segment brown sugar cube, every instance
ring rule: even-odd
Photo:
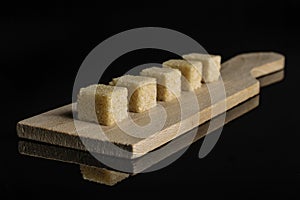
[[[182,90],[191,91],[192,91],[201,87],[202,71],[202,63],[198,61],[189,61],[178,59],[173,59],[163,63],[163,67],[166,68],[171,68],[180,70],[182,75],[182,80],[181,84]]]
[[[147,68],[142,70],[139,75],[156,78],[157,82],[157,100],[162,101],[169,101],[175,98],[180,96],[181,92],[181,73],[179,70],[175,69],[168,68],[150,67],[152,68]]]
[[[118,86],[125,87],[128,89],[129,106],[129,111],[138,113],[143,112],[150,109],[151,108],[155,107],[157,105],[156,98],[157,95],[156,80],[155,78],[141,76],[125,75],[123,76],[118,78],[114,78],[109,84]]]
[[[203,72],[202,81],[207,83],[210,82],[216,81],[218,80],[220,76],[221,60],[221,56],[217,55],[204,54],[196,53],[190,53],[192,54],[187,54],[182,56],[185,60],[192,61],[201,61],[203,66]]]
[[[81,88],[77,98],[77,105],[78,119],[80,120],[100,123],[102,125],[112,125],[116,122],[122,121],[124,119],[128,117],[127,107],[128,103],[127,97],[129,93],[125,87],[117,87],[100,84],[97,85],[92,85],[85,88]]]

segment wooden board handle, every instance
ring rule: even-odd
[[[273,52],[257,52],[255,53],[247,53],[238,55],[230,59],[222,64],[222,71],[232,71],[232,73],[238,73],[240,77],[241,76],[248,76],[250,73],[254,78],[258,78],[260,77],[283,69],[284,67],[284,63],[285,57],[281,54]]]

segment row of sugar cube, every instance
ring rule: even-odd
[[[221,60],[221,56],[193,53],[191,54],[183,55],[184,60],[170,60],[163,63],[163,68],[157,67],[146,68],[140,72],[140,76],[125,75],[119,78],[115,78],[107,85],[100,84],[96,85],[92,85],[81,89],[78,95],[77,104],[78,119],[85,121],[89,121],[99,123],[103,125],[111,125],[128,117],[128,110],[131,112],[143,112],[157,105],[156,100],[163,101],[170,101],[180,96],[182,90],[193,91],[201,87],[201,82],[212,82],[218,80],[220,74]]]

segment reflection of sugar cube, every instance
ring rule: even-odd
[[[129,111],[134,112],[142,112],[148,110],[153,107],[157,105],[156,99],[157,93],[156,83],[156,79],[154,78],[139,76],[128,75],[124,75],[124,76],[118,78],[114,78],[110,83],[110,85],[114,85],[124,87],[128,89],[129,96],[128,94],[129,102]]]
[[[139,75],[156,78],[157,84],[157,100],[162,101],[169,101],[175,98],[180,96],[181,90],[181,73],[179,70],[168,68],[150,67],[152,68],[147,68],[142,70]]]
[[[201,61],[203,66],[203,82],[207,82],[205,83],[212,82],[218,80],[219,76],[220,76],[221,60],[221,56],[217,55],[213,55],[196,53],[190,53],[192,54],[187,54],[182,56],[185,60],[192,61]]]
[[[95,122],[99,123],[103,125],[111,125],[128,117],[127,107],[128,101],[127,99],[128,93],[127,89],[123,87],[117,87],[99,84],[100,85],[92,85],[85,88],[81,88],[77,100],[77,104],[78,118],[79,120]]]
[[[174,60],[170,60],[163,63],[163,67],[166,68],[171,68],[180,70],[182,75],[182,80],[181,82],[182,86],[182,90],[192,91],[196,89],[201,87],[202,71],[202,63],[197,61],[189,61],[177,59],[172,59]]]

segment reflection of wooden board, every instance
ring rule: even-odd
[[[210,91],[206,85],[203,85],[196,93],[200,110],[195,110],[195,105],[191,105],[191,92],[182,92],[181,98],[182,102],[181,106],[185,111],[186,114],[182,121],[180,118],[180,110],[177,101],[167,102],[159,102],[165,109],[167,116],[167,120],[162,130],[156,132],[145,138],[134,137],[124,133],[118,126],[101,126],[110,142],[115,144],[122,148],[131,152],[131,157],[135,157],[140,156],[164,144],[219,114],[223,111],[211,113],[213,108],[218,107],[222,102],[220,101],[212,105],[209,94],[212,91],[216,90],[217,83],[209,83]],[[115,149],[108,149],[108,142],[98,135],[98,125],[86,122],[76,121],[80,128],[75,129],[74,122],[72,116],[71,104],[22,121],[17,124],[17,128],[18,136],[24,138],[77,149],[86,150],[77,134],[80,129],[80,135],[84,134],[83,139],[94,144],[91,150],[98,153],[108,154],[118,156],[123,156],[122,152]],[[276,53],[250,53],[248,54],[242,54],[235,57],[222,64],[221,74],[223,79],[226,93],[226,110],[227,110],[248,99],[259,93],[259,83],[255,78],[283,69],[284,65],[284,57]],[[130,115],[134,122],[140,125],[146,125],[149,121],[148,112],[142,113],[131,113]],[[158,107],[152,109],[154,118],[160,116],[161,112],[156,112]],[[126,126],[130,120],[124,120],[122,125]],[[130,131],[131,127],[127,127]],[[134,134],[134,129],[131,130]]]

